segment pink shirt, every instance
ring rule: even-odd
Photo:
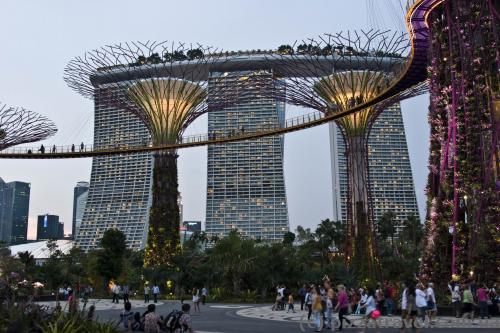
[[[479,288],[477,291],[477,296],[479,301],[486,302],[488,297],[487,298],[487,293],[486,289],[482,288]]]
[[[348,306],[348,300],[347,293],[343,291],[342,291],[338,293],[338,302],[339,308],[347,308]]]

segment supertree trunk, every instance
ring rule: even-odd
[[[350,200],[349,205],[352,213],[348,221],[348,229],[347,260],[362,273],[373,278],[378,277],[377,261],[374,249],[373,225],[370,212],[368,172],[366,143],[365,136],[361,135],[355,135],[351,136],[345,136],[347,158],[349,169],[348,169]]]
[[[178,252],[180,247],[179,231],[180,219],[178,200],[178,190],[177,155],[175,151],[157,152],[154,156],[154,161],[152,193],[152,200],[149,219],[148,237],[147,242],[145,259],[144,263],[146,267],[168,266],[172,264],[172,256]]]

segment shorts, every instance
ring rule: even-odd
[[[463,303],[463,312],[465,313],[472,312],[473,310],[472,303]]]
[[[437,310],[436,304],[432,301],[428,301],[427,304],[426,310],[431,311]]]

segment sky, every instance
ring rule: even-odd
[[[398,17],[399,0],[308,0],[220,0],[214,1],[192,0],[175,1],[155,0],[97,0],[75,1],[2,0],[2,19],[0,23],[0,101],[12,106],[21,106],[47,116],[60,128],[57,135],[43,142],[47,146],[86,143],[93,143],[93,101],[85,99],[67,87],[62,78],[64,69],[68,61],[88,50],[109,44],[128,41],[164,40],[203,44],[229,50],[268,49],[325,33],[359,29],[379,28],[402,30],[402,16]],[[291,231],[299,225],[314,228],[323,219],[332,217],[332,197],[328,124],[285,135],[284,169]],[[59,160],[0,160],[0,176],[6,181],[23,181],[31,183],[31,193],[29,217],[29,238],[36,238],[36,216],[47,213],[59,215],[67,234],[71,231],[73,189],[77,182],[90,180],[91,158]],[[402,102],[402,109],[419,208],[422,216],[425,209],[424,190],[427,172],[429,126],[427,122],[428,96],[424,95]],[[184,220],[205,220],[207,147],[198,147],[179,150],[179,181],[184,210]],[[205,116],[194,122],[188,129],[187,134],[207,133]],[[288,107],[287,116],[294,116],[311,110]]]

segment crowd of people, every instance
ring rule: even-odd
[[[379,284],[374,288],[348,288],[342,284],[334,286],[326,275],[321,284],[305,284],[298,290],[297,295],[300,300],[300,311],[306,311],[308,320],[312,320],[316,331],[332,328],[333,314],[338,312],[338,320],[336,329],[343,330],[344,322],[352,326],[356,326],[350,319],[363,317],[363,319],[356,323],[367,328],[369,320],[373,320],[375,327],[378,327],[378,319],[381,315],[394,316],[399,308],[402,319],[402,330],[408,326],[415,327],[418,320],[429,325],[435,324],[438,310],[434,283],[430,282],[426,283],[418,281],[398,285],[388,281]],[[447,299],[451,299],[456,318],[462,317],[470,319],[474,325],[478,323],[474,321],[475,309],[479,309],[480,319],[489,318],[492,313],[500,314],[500,298],[497,292],[496,285],[476,287],[475,282],[464,283],[450,282],[445,299],[441,300],[442,304],[448,303]],[[277,285],[276,290],[276,299],[272,307],[273,311],[285,310],[287,302],[287,312],[294,311],[294,294],[284,285]],[[359,317],[346,318],[347,314],[359,315]]]

